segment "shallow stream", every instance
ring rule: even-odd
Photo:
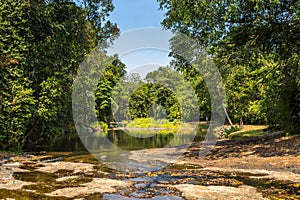
[[[207,194],[199,193],[203,190],[214,188],[222,195],[229,189],[231,191],[235,188],[246,196],[248,194],[255,199],[299,199],[300,191],[299,193],[300,184],[287,181],[278,181],[267,178],[267,174],[251,173],[222,172],[218,171],[208,170],[197,164],[177,164],[180,162],[169,163],[165,157],[153,161],[149,167],[143,162],[145,150],[150,154],[156,150],[161,150],[168,142],[175,137],[172,133],[156,134],[155,137],[144,137],[148,139],[136,139],[127,136],[121,132],[110,132],[107,137],[115,144],[129,151],[135,155],[135,159],[130,161],[130,166],[126,165],[123,171],[115,169],[110,166],[110,162],[101,162],[88,152],[78,136],[73,135],[57,139],[41,152],[29,152],[25,155],[7,159],[1,166],[2,174],[0,181],[0,199],[12,198],[17,199],[108,199],[116,200],[121,199],[150,199],[159,200],[168,199],[172,200],[189,199],[196,199],[201,195]],[[200,134],[195,137],[196,142],[204,138]],[[93,136],[89,140],[94,140],[94,146],[99,145]],[[134,154],[140,150],[144,153]],[[5,173],[9,175],[5,179]],[[257,191],[257,197],[253,194]],[[206,195],[217,195],[213,193]],[[186,137],[190,137],[187,133]]]

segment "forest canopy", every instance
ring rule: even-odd
[[[86,0],[78,1],[56,0],[7,0],[0,2],[0,86],[1,90],[0,95],[1,106],[0,111],[0,149],[20,149],[25,143],[34,144],[45,141],[53,136],[74,131],[71,104],[72,83],[78,67],[85,57],[99,42],[112,40],[120,33],[117,26],[106,19],[109,14],[114,8],[110,0]]]
[[[165,28],[185,34],[196,40],[205,47],[206,51],[212,56],[223,77],[228,100],[227,101],[228,111],[235,121],[245,121],[249,123],[266,123],[296,132],[300,131],[300,33],[300,0],[272,0],[268,1],[258,0],[244,0],[240,1],[234,0],[225,1],[221,0],[203,1],[177,0],[158,0],[162,9],[167,9],[163,24]],[[186,66],[178,61],[177,68],[181,71],[186,70]]]

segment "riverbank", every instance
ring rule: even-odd
[[[183,161],[187,163],[195,163],[200,164],[204,167],[212,167],[233,168],[254,169],[277,170],[284,170],[296,173],[300,173],[300,135],[285,137],[282,132],[273,132],[275,133],[270,133],[260,136],[252,137],[241,140],[219,140],[209,153],[203,157],[198,156],[201,149],[201,142],[193,143],[189,149],[182,157]]]
[[[167,162],[167,166],[157,171],[147,172],[142,173],[133,171],[122,173],[103,165],[91,155],[83,152],[79,153],[65,152],[31,154],[31,155],[6,155],[0,167],[0,199],[132,199],[152,199],[156,200],[169,199],[225,199],[241,199],[245,200],[260,199],[300,199],[300,136],[283,137],[279,131],[261,136],[253,137],[242,140],[219,140],[207,155],[200,157],[201,142],[193,143],[190,148],[175,161],[168,160],[167,155],[179,150],[175,148],[163,149],[146,149],[132,152],[132,159],[142,163],[151,154],[154,162]]]

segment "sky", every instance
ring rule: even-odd
[[[169,63],[170,59],[168,56],[169,52],[164,48],[155,48],[161,45],[154,43],[165,43],[167,39],[163,36],[161,37],[157,37],[160,33],[156,31],[153,36],[152,31],[139,31],[142,29],[153,27],[157,28],[162,31],[161,21],[162,21],[164,17],[164,11],[159,10],[159,5],[156,0],[112,0],[115,7],[114,11],[110,15],[109,20],[117,24],[120,29],[121,33],[120,39],[128,49],[129,51],[122,55],[120,55],[121,61],[126,64],[126,69],[128,73],[139,73],[143,79],[147,73],[156,69],[160,66],[165,66]],[[138,48],[139,43],[138,40],[144,40],[153,40],[153,48],[143,48],[143,44]],[[125,44],[124,40],[125,34],[130,35],[134,35],[136,42],[131,36],[130,43],[132,44]],[[136,47],[130,51],[131,45]],[[165,31],[162,35],[166,35]]]
[[[110,15],[109,19],[113,22],[117,23],[118,27],[120,28],[121,32],[137,28],[150,27],[161,27],[160,23],[164,17],[164,11],[159,10],[159,3],[155,0],[112,0],[115,7],[114,11]]]

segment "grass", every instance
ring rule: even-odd
[[[132,129],[145,129],[143,132],[147,130],[147,129],[152,132],[155,131],[158,133],[164,133],[166,134],[175,133],[180,130],[181,133],[189,133],[194,130],[197,130],[198,127],[206,128],[206,125],[200,124],[202,125],[181,122],[178,120],[171,122],[166,119],[160,119],[156,120],[152,118],[139,118],[122,124],[126,124],[125,128]],[[138,133],[141,130],[137,130]],[[135,130],[130,130],[133,131]]]
[[[156,119],[150,118],[137,118],[139,119],[134,119],[134,120],[129,122],[126,126],[128,128],[156,128],[169,129],[176,130],[180,127],[180,123],[169,122],[168,120],[164,119],[154,120]]]
[[[236,139],[234,140],[244,139],[250,137],[259,136],[264,134],[266,133],[262,130],[268,127],[267,126],[257,125],[244,125],[244,128],[242,130],[231,133],[228,135],[228,139]]]

